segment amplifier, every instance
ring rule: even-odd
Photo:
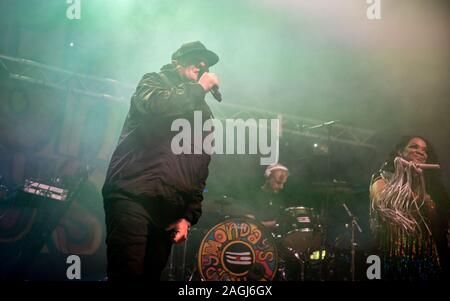
[[[58,205],[64,205],[68,203],[69,190],[62,187],[57,187],[54,183],[50,184],[45,183],[41,181],[26,179],[23,187],[18,189],[16,193],[5,202],[4,200],[0,207],[9,206],[43,207]]]
[[[32,195],[41,196],[54,200],[59,201],[66,201],[68,194],[68,190],[50,185],[31,180],[26,180],[23,189],[24,192]]]

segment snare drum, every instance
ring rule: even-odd
[[[290,207],[285,209],[280,223],[281,231],[281,246],[286,249],[299,254],[308,255],[315,251],[320,249],[322,242],[322,236],[320,232],[320,225],[313,208],[301,207]]]

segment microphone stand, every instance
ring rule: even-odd
[[[326,128],[327,132],[327,145],[328,149],[327,158],[327,173],[329,184],[333,183],[332,160],[332,143],[331,138],[332,128],[334,124],[339,123],[339,120],[334,120],[311,126],[301,126],[309,131],[322,128]],[[329,189],[327,189],[325,200],[325,203],[322,199],[320,207],[320,219],[324,220],[326,213],[330,212],[330,203],[331,193]],[[322,234],[327,238],[328,226],[328,222],[322,227]],[[322,260],[322,249],[324,249],[324,245],[321,245],[320,252],[320,257]],[[322,267],[323,263],[321,259],[320,269],[320,273],[322,276]]]
[[[332,126],[340,121],[336,120],[332,120],[334,121],[330,121],[315,125],[311,126],[305,126],[305,127],[308,131],[325,127],[327,131],[327,145],[328,149],[327,158],[327,167],[328,179],[326,179],[332,183],[333,183],[332,164],[332,151],[331,138]],[[327,189],[326,200],[326,205],[328,206],[329,201],[330,197],[330,193]],[[322,212],[324,209],[322,205],[322,207]]]
[[[344,202],[342,205],[351,219],[352,220],[351,227],[351,269],[350,267],[351,277],[352,281],[355,281],[355,277],[356,271],[355,267],[356,251],[357,244],[356,239],[356,231],[354,230],[358,229],[359,232],[362,233],[362,230],[357,221],[357,219],[351,212]]]

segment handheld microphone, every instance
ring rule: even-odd
[[[210,90],[211,93],[214,98],[219,102],[223,101],[222,100],[222,96],[219,90],[219,87],[217,86],[213,86]],[[198,77],[200,80],[200,77],[204,74],[202,73],[208,72],[208,69],[207,69],[203,67],[199,67],[200,70],[199,71]]]
[[[223,101],[222,100],[222,96],[219,90],[218,86],[213,86],[215,87],[212,87],[210,91],[214,98],[219,102]]]

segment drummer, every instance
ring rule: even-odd
[[[255,203],[252,204],[254,209],[254,214],[248,214],[247,217],[254,218],[260,221],[264,225],[269,228],[274,228],[280,212],[285,208],[284,202],[280,195],[280,193],[284,188],[289,176],[289,169],[280,163],[276,163],[268,166],[265,170],[264,174],[265,180],[264,184],[260,188],[255,198],[254,197]]]

